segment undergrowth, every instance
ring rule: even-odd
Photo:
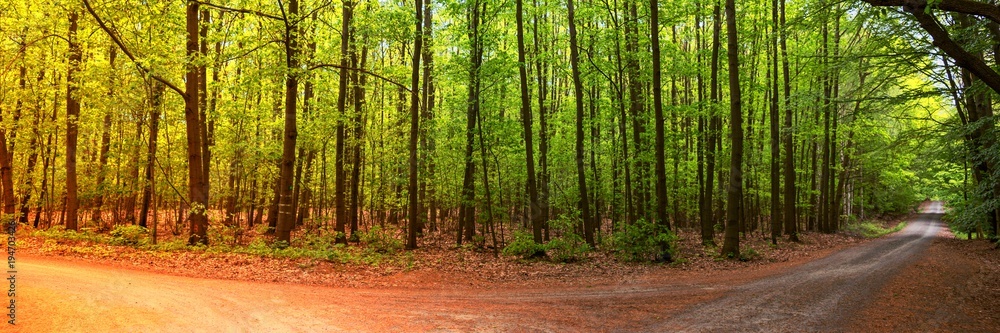
[[[847,224],[846,231],[856,233],[868,238],[878,238],[901,230],[906,227],[906,222],[900,222],[895,226],[891,228],[886,228],[881,225],[883,224],[876,221],[865,221],[863,222]]]
[[[189,246],[184,239],[178,238],[152,243],[150,231],[145,228],[132,225],[117,226],[107,234],[98,233],[91,229],[83,229],[79,231],[67,230],[60,225],[44,230],[36,230],[29,235],[43,239],[43,250],[52,250],[61,249],[82,254],[109,256],[114,252],[114,247],[128,247],[143,251],[157,253],[186,252],[199,252],[207,254],[240,254],[270,258],[323,260],[343,264],[361,264],[375,266],[386,263],[398,263],[405,266],[413,266],[413,256],[397,255],[403,248],[403,242],[396,237],[399,232],[395,229],[386,230],[376,227],[360,235],[360,240],[367,246],[351,247],[336,243],[338,233],[332,232],[311,231],[294,238],[292,244],[269,241],[267,237],[256,237],[245,245],[239,244],[244,232],[235,227],[214,227],[209,230],[210,245]]]

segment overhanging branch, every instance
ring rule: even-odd
[[[993,22],[1000,23],[1000,7],[991,4],[970,0],[942,0],[931,7],[946,11],[979,16],[987,18]],[[926,0],[862,0],[874,6],[887,7],[901,6],[911,8],[924,8],[928,5]]]
[[[97,14],[90,4],[89,0],[82,0],[88,12],[95,20],[101,28],[126,55],[140,70],[154,79],[161,82],[172,90],[179,94],[182,98],[187,99],[187,94],[177,86],[165,79],[153,73],[150,69],[139,63],[133,53],[128,49],[120,39],[105,23]]]

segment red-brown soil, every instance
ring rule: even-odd
[[[748,262],[717,260],[714,254],[701,250],[693,234],[681,243],[683,264],[622,264],[606,253],[594,253],[578,263],[564,264],[496,257],[491,253],[426,245],[403,261],[391,260],[372,266],[198,252],[157,253],[103,245],[54,242],[25,236],[18,258],[18,332],[131,331],[267,331],[272,332],[317,331],[453,331],[464,332],[527,331],[719,331],[711,326],[690,325],[702,321],[737,330],[809,331],[822,328],[843,331],[988,331],[997,319],[1000,257],[989,243],[927,237],[932,222],[922,222],[886,239],[870,241],[847,235],[804,234],[804,243],[769,247],[764,236],[750,236],[746,248],[754,248],[759,256]],[[796,285],[791,282],[817,276],[821,279]],[[825,311],[794,311],[808,305]],[[713,309],[733,306],[720,317]],[[844,294],[847,288],[862,296]],[[897,267],[872,275],[883,267]]]
[[[950,231],[942,230],[937,239],[933,240],[929,248],[915,262],[889,281],[886,286],[876,294],[875,301],[862,310],[849,326],[853,331],[884,332],[988,332],[1000,330],[997,325],[1000,320],[1000,277],[1000,251],[990,242],[983,240],[958,240]]]

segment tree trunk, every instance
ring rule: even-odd
[[[780,43],[782,62],[782,68],[784,88],[784,105],[785,109],[784,130],[784,147],[785,153],[783,162],[785,183],[784,192],[784,231],[790,241],[799,242],[796,205],[796,175],[794,163],[794,141],[793,114],[791,106],[791,90],[788,57],[787,52],[787,37],[785,15],[785,0],[780,0],[780,23],[782,28],[780,34]]]
[[[644,100],[642,96],[642,85],[639,61],[638,26],[638,15],[635,1],[626,2],[627,9],[625,22],[626,56],[626,69],[629,79],[629,98],[630,102],[629,111],[632,121],[632,136],[634,151],[632,162],[632,168],[635,172],[633,180],[635,191],[633,207],[633,220],[646,217],[646,166],[643,160],[644,143],[642,138],[645,131],[643,123],[644,109]]]
[[[410,114],[409,163],[408,206],[408,224],[406,249],[417,249],[417,230],[420,223],[419,217],[418,186],[418,174],[417,148],[419,132],[419,106],[420,96],[419,92],[421,51],[423,35],[422,30],[423,19],[422,0],[414,0],[415,8],[415,21],[416,29],[414,33],[414,48],[412,54],[411,93]]]
[[[581,73],[579,61],[579,55],[576,26],[575,21],[573,0],[567,0],[568,20],[570,40],[570,58],[575,95],[576,121],[575,160],[579,195],[578,208],[580,211],[584,229],[584,237],[586,242],[591,246],[595,246],[594,233],[594,222],[591,217],[590,206],[588,203],[588,195],[584,163],[584,105],[583,96],[584,92],[581,77]]]
[[[361,210],[360,181],[361,170],[364,165],[362,158],[361,149],[363,144],[364,130],[364,117],[362,116],[364,108],[365,101],[365,94],[366,76],[358,75],[358,71],[354,71],[351,78],[354,85],[354,91],[352,95],[354,108],[355,108],[352,150],[353,155],[352,160],[351,178],[350,231],[350,241],[359,241],[358,230]],[[367,47],[362,49],[360,63],[358,59],[358,53],[355,46],[352,50],[352,62],[356,68],[365,68],[367,61]],[[351,35],[353,45],[353,34]]]
[[[78,92],[79,80],[76,76],[81,62],[81,50],[77,40],[78,20],[78,13],[74,11],[70,13],[69,39],[69,65],[67,73],[67,103],[66,107],[67,121],[66,160],[66,189],[67,193],[66,202],[66,230],[78,230],[78,208],[79,204],[77,193],[77,149],[78,125],[80,113],[80,106]]]
[[[549,194],[548,151],[548,129],[547,106],[546,101],[548,82],[546,75],[546,67],[540,57],[535,60],[538,90],[539,124],[540,128],[539,137],[539,162],[540,174],[536,182],[536,187],[539,193],[539,205],[540,221],[543,231],[543,240],[549,240],[548,226],[549,214],[549,207],[548,200]],[[539,55],[540,51],[544,52],[544,43],[539,37],[539,18],[536,12],[534,16],[534,30],[533,28],[534,53]],[[538,8],[537,0],[534,0],[534,7]]]
[[[208,222],[207,214],[208,204],[207,190],[208,178],[204,173],[202,137],[201,127],[205,125],[200,118],[199,69],[189,63],[185,83],[185,119],[187,138],[188,166],[189,184],[188,188],[189,204],[189,245],[208,244],[207,232]],[[198,20],[199,2],[188,0],[186,14],[186,56],[191,61],[200,56],[199,47],[199,24]]]
[[[523,0],[516,0],[516,16],[518,51],[518,65],[521,101],[520,107],[526,158],[526,173],[527,181],[526,185],[529,198],[529,217],[531,221],[534,243],[539,244],[543,243],[542,225],[535,174],[534,149],[532,135],[532,116],[527,79],[527,64],[525,56],[523,12]]]
[[[719,137],[721,130],[721,119],[717,109],[720,97],[718,78],[719,78],[719,63],[721,24],[721,13],[720,6],[716,3],[713,9],[713,41],[711,61],[710,88],[710,118],[707,131],[706,150],[706,165],[705,204],[701,213],[702,227],[702,245],[710,246],[714,245],[714,230],[715,226],[713,197],[715,192],[714,185],[716,158],[716,149],[719,144]]]
[[[153,192],[154,170],[154,166],[156,162],[156,156],[157,142],[159,127],[160,110],[162,103],[162,97],[164,90],[164,86],[158,82],[153,82],[153,91],[150,120],[150,130],[147,151],[147,160],[145,174],[145,180],[143,189],[141,209],[139,217],[139,225],[143,227],[147,227],[147,221]]]
[[[482,61],[482,45],[479,39],[480,1],[475,0],[470,4],[469,13],[469,32],[471,65],[469,69],[469,79],[467,105],[466,143],[464,159],[465,163],[463,179],[462,199],[460,208],[456,242],[459,246],[465,241],[472,241],[475,232],[474,228],[475,222],[475,182],[474,178],[475,164],[473,157],[474,138],[479,110],[479,72]]]
[[[777,239],[781,236],[782,228],[782,223],[780,205],[780,169],[779,114],[778,65],[778,35],[776,32],[780,29],[778,19],[778,0],[772,0],[772,22],[773,32],[771,37],[771,71],[772,75],[769,117],[770,127],[770,197],[771,240],[772,244],[777,245]]]
[[[662,107],[662,86],[660,53],[658,11],[657,0],[650,0],[650,31],[652,58],[652,89],[655,129],[655,167],[656,215],[656,223],[670,227],[667,211],[668,200],[667,193],[665,156],[664,119]]]
[[[334,197],[336,213],[335,214],[337,235],[336,242],[342,244],[347,244],[346,230],[348,209],[345,205],[345,198],[346,180],[344,168],[346,157],[345,138],[346,140],[345,128],[342,120],[338,120],[336,127],[336,142],[335,151],[336,155]],[[346,0],[343,5],[343,15],[341,33],[340,58],[340,65],[346,68],[349,64],[349,39],[352,23],[352,12],[353,6],[350,0]],[[348,70],[339,70],[339,79],[337,106],[339,114],[347,116],[346,104],[348,89]]]
[[[285,22],[285,46],[286,66],[289,71],[285,81],[285,112],[283,141],[278,190],[278,211],[276,225],[277,236],[276,241],[290,243],[290,236],[295,220],[295,212],[292,206],[293,174],[296,159],[295,152],[297,137],[296,113],[298,90],[298,72],[300,68],[298,56],[299,49],[297,24],[292,22]],[[288,5],[288,16],[297,18],[299,7],[298,0],[289,0]]]
[[[740,258],[740,243],[739,230],[742,218],[741,214],[742,198],[742,187],[743,123],[741,107],[741,96],[739,74],[739,53],[737,35],[736,14],[734,0],[726,0],[725,10],[726,14],[728,45],[727,51],[729,67],[730,108],[731,126],[731,144],[730,179],[728,187],[725,234],[724,241],[721,254],[733,258]]]

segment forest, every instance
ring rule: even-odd
[[[678,237],[694,237],[721,256],[737,259],[747,235],[766,235],[773,244],[796,241],[802,232],[834,233],[853,223],[884,215],[906,213],[926,199],[947,201],[952,230],[996,240],[1000,189],[993,103],[1000,86],[1000,6],[971,0],[755,1],[515,0],[342,0],[146,0],[4,1],[0,6],[0,195],[3,217],[30,229],[101,233],[141,232],[152,236],[151,242],[181,242],[189,246],[265,244],[273,248],[306,247],[318,240],[350,247],[377,239],[415,250],[431,235],[446,237],[451,244],[526,256],[569,255],[582,251],[609,250],[630,253],[637,260],[671,261]]]

